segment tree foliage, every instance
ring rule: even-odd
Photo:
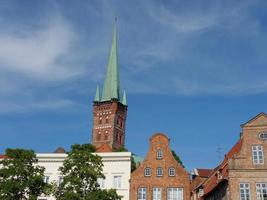
[[[90,144],[84,144],[82,145],[76,144],[71,146],[71,150],[68,154],[68,156],[64,162],[62,167],[59,169],[63,177],[63,181],[61,182],[56,190],[55,195],[58,200],[115,200],[120,199],[116,192],[112,190],[107,191],[103,190],[100,190],[97,180],[99,178],[105,178],[102,172],[103,164],[100,156],[92,153],[95,152],[95,148]]]
[[[48,194],[52,186],[48,184],[43,181],[44,175],[44,168],[36,165],[38,161],[35,154],[33,150],[15,149],[7,149],[5,153],[7,158],[0,160],[0,200],[25,200],[23,199],[35,200],[42,194]]]
[[[174,150],[170,151],[172,152],[172,154],[177,162],[180,164],[181,164],[181,165],[184,169],[184,166],[181,160]]]

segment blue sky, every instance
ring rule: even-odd
[[[121,84],[128,92],[128,111],[126,145],[131,151],[144,156],[148,149],[148,138],[155,132],[164,132],[170,137],[172,149],[178,153],[189,171],[194,167],[213,167],[217,165],[220,157],[237,141],[241,130],[239,125],[261,112],[267,112],[267,1],[226,1],[206,0],[194,1],[159,1],[151,0],[121,1],[117,0],[75,1],[15,1],[0,1],[0,77],[0,154],[8,147],[31,148],[38,152],[51,152],[61,145],[68,150],[71,144],[90,142],[92,123],[92,105],[96,84],[103,83],[111,41],[113,17],[118,16],[118,38]],[[221,154],[216,151],[221,148]]]

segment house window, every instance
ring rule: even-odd
[[[161,200],[161,189],[159,188],[153,188],[153,200]]]
[[[157,149],[157,153],[156,158],[158,159],[162,159],[163,157],[163,152],[160,148],[158,151]]]
[[[147,189],[143,187],[139,188],[138,189],[138,200],[146,200],[147,198]]]
[[[44,183],[49,183],[49,176],[44,176],[44,178],[43,179]]]
[[[252,149],[253,163],[256,164],[264,164],[263,150],[263,146],[259,145],[254,145],[253,144]]]
[[[144,172],[145,176],[151,176],[151,169],[147,167],[147,169],[146,167]]]
[[[265,131],[264,133],[260,133],[259,136],[260,139],[263,140],[267,140],[267,133]]]
[[[163,176],[163,169],[160,167],[158,167],[157,170],[157,176],[159,177]]]
[[[114,176],[113,179],[113,187],[116,189],[120,189],[121,187],[121,178],[123,177],[119,176]]]
[[[171,167],[170,167],[168,171],[169,171],[169,176],[175,176],[175,168]]]
[[[167,200],[183,200],[183,188],[168,188],[167,191]]]
[[[97,182],[99,185],[100,189],[105,189],[105,179],[103,178],[99,178],[98,177]]]
[[[257,183],[256,186],[257,200],[267,200],[267,183]]]
[[[240,183],[240,200],[250,200],[250,185],[247,183]]]

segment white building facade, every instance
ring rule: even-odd
[[[129,190],[130,186],[129,183],[131,172],[131,152],[106,152],[104,153],[98,153],[96,154],[102,157],[103,167],[103,174],[105,175],[105,179],[99,179],[98,181],[101,189],[116,189],[118,195],[122,196],[122,200],[129,200]],[[67,155],[66,153],[37,153],[38,165],[45,167],[45,181],[50,182],[48,183],[54,182],[59,183],[63,178],[58,169],[62,165],[64,160],[66,159]],[[42,196],[37,199],[42,200],[55,200],[54,196]]]

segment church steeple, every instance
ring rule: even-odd
[[[118,60],[117,43],[117,38],[116,23],[116,19],[114,25],[113,30],[112,44],[111,48],[109,58],[107,69],[104,86],[103,87],[103,91],[101,101],[108,101],[114,99],[120,100],[120,85]]]
[[[127,107],[126,94],[125,90],[121,99],[120,92],[119,65],[118,64],[117,38],[116,20],[113,29],[112,43],[109,58],[105,80],[102,92],[102,97],[100,94],[99,88],[97,85],[96,94],[94,99],[93,110],[93,121],[92,140],[92,144],[98,149],[104,149],[101,147],[109,147],[109,149],[117,149],[125,145],[125,127],[127,115]]]

